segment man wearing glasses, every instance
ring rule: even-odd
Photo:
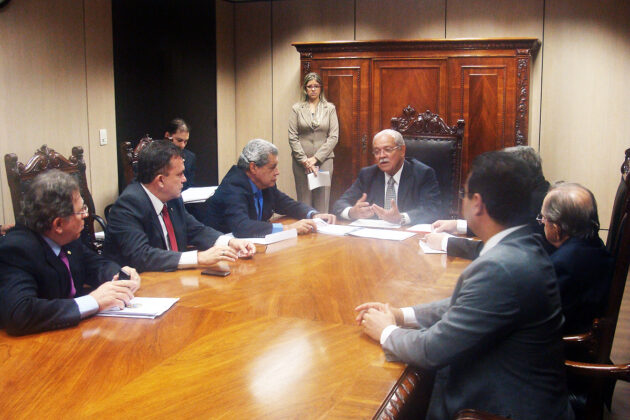
[[[371,148],[377,164],[361,169],[358,178],[333,206],[333,213],[345,219],[351,220],[377,217],[388,222],[405,225],[407,224],[430,223],[439,218],[440,192],[435,172],[432,168],[414,159],[405,159],[406,146],[401,134],[395,130],[387,129],[375,134]]]
[[[131,280],[118,280],[120,266],[102,257],[84,245],[79,238],[88,212],[79,192],[79,186],[73,177],[55,169],[39,175],[30,185],[24,196],[22,222],[12,229],[0,241],[0,328],[5,328],[9,334],[20,335],[73,326],[96,312],[116,306],[122,308],[127,304],[140,285],[140,278],[134,268],[122,267]],[[90,294],[85,294],[84,283],[95,288]]]

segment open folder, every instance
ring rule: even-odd
[[[160,316],[173,306],[180,298],[162,298],[140,297],[134,297],[130,302],[129,306],[122,309],[115,307],[97,313],[98,316],[118,317],[139,318],[146,318],[153,319]]]

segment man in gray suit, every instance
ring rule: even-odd
[[[461,409],[472,408],[516,419],[569,419],[574,417],[568,403],[561,332],[563,321],[560,296],[552,263],[539,242],[533,237],[527,224],[531,185],[528,169],[524,162],[504,152],[488,152],[475,159],[465,187],[462,208],[469,227],[485,244],[480,256],[467,267],[461,275],[451,298],[407,308],[395,308],[383,303],[372,302],[357,306],[357,319],[366,334],[381,343],[388,360],[395,360],[428,369],[438,369],[427,419],[449,419]]]

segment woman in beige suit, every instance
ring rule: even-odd
[[[293,169],[298,200],[315,208],[322,213],[328,213],[330,191],[330,187],[321,187],[311,191],[308,187],[307,174],[320,171],[328,171],[332,178],[333,168],[334,148],[338,141],[338,121],[335,106],[326,100],[324,96],[322,78],[316,73],[309,73],[304,77],[302,96],[302,101],[293,105],[289,123],[288,135],[293,158]]]

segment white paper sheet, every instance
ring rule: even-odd
[[[419,242],[420,247],[425,254],[446,254],[446,251],[432,249],[425,241],[421,239]]]
[[[267,245],[277,242],[282,241],[289,239],[296,238],[297,236],[297,229],[289,229],[291,230],[282,231],[266,235],[264,238],[243,238],[256,244]],[[232,235],[231,233],[228,235]]]
[[[180,298],[162,298],[140,297],[134,297],[130,302],[130,306],[123,309],[113,308],[97,313],[98,316],[118,317],[139,318],[148,318],[152,319],[160,316],[173,306]]]
[[[414,232],[401,231],[397,231],[381,229],[375,229],[363,228],[352,231],[348,235],[367,238],[371,238],[380,239],[400,241],[404,240],[415,235]]]
[[[337,236],[343,236],[359,228],[353,226],[339,225],[335,225],[329,224],[323,220],[319,218],[314,218],[314,220],[317,225],[317,233],[319,233]]]
[[[181,195],[184,203],[197,203],[206,201],[210,197],[212,196],[218,187],[219,186],[211,186],[209,187],[192,187],[182,191]]]
[[[409,231],[420,232],[424,233],[428,233],[432,232],[431,224],[417,224],[406,229]]]
[[[310,172],[307,176],[310,191],[320,187],[325,187],[331,185],[331,180],[329,171],[319,171],[317,176]]]
[[[384,228],[388,229],[399,228],[402,226],[401,225],[388,222],[384,220],[376,219],[358,219],[349,224],[352,226],[372,228]]]

